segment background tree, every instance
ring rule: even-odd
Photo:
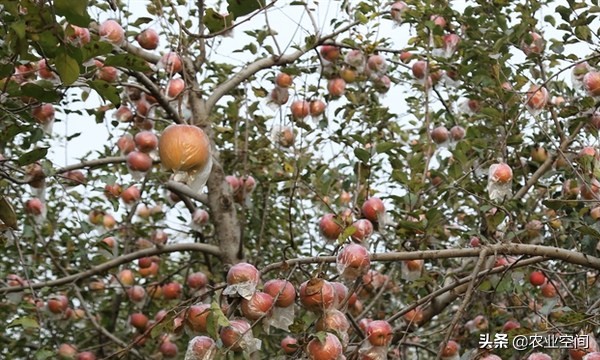
[[[2,233],[0,322],[8,325],[0,338],[3,358],[17,359],[183,358],[187,359],[279,357],[321,359],[458,359],[580,358],[597,349],[598,281],[599,197],[597,134],[600,124],[596,103],[600,90],[596,43],[598,39],[597,1],[581,2],[439,1],[222,2],[149,0],[134,4],[118,1],[1,1],[0,6],[0,150],[0,214]],[[480,336],[499,334],[590,335],[588,349],[482,349]],[[71,154],[83,147],[86,153],[76,160]]]

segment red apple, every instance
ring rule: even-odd
[[[367,273],[370,267],[370,255],[367,249],[361,245],[352,243],[345,246],[339,253],[336,261],[337,267],[344,279],[353,280]]]
[[[100,26],[99,30],[99,34],[101,38],[110,42],[115,45],[121,45],[125,38],[125,33],[121,25],[114,20],[105,20]]]
[[[287,103],[289,99],[289,92],[288,88],[280,87],[275,87],[271,92],[269,96],[270,96],[270,101],[275,104],[278,105],[283,105]]]
[[[208,318],[211,312],[210,308],[210,304],[197,304],[189,307],[185,314],[185,323],[193,332],[200,333],[205,333],[208,328],[207,324]]]
[[[245,320],[240,319],[236,320],[231,320],[230,325],[222,328],[220,332],[220,337],[223,343],[223,347],[232,351],[238,352],[243,350],[243,343],[241,340],[244,334],[250,332],[251,334],[251,325]]]
[[[191,274],[187,277],[186,284],[189,288],[194,289],[199,289],[204,287],[209,284],[208,283],[208,278],[204,273],[200,272],[196,272]]]
[[[135,142],[133,137],[131,134],[127,133],[119,138],[117,142],[117,146],[120,150],[121,154],[126,155],[130,153],[135,150]]]
[[[78,354],[76,360],[96,360],[96,357],[92,352],[86,351]]]
[[[144,30],[136,36],[136,40],[143,49],[149,50],[153,50],[157,48],[159,43],[159,38],[158,33],[153,29],[149,28]]]
[[[59,346],[57,353],[58,357],[61,359],[68,360],[74,360],[78,352],[76,347],[73,345],[64,343]]]
[[[501,184],[507,183],[511,181],[513,176],[512,169],[507,164],[503,163],[498,163],[500,164],[495,164],[490,167],[490,180],[499,183],[503,183]]]
[[[177,299],[181,296],[182,290],[181,285],[177,282],[169,282],[171,283],[164,284],[162,287],[163,297],[168,300]]]
[[[281,347],[285,354],[290,355],[294,354],[298,349],[298,343],[297,339],[290,336],[286,336],[281,342]]]
[[[52,104],[47,103],[37,106],[32,109],[32,114],[33,118],[37,120],[41,124],[47,124],[55,119],[55,110]]]
[[[291,75],[282,72],[277,75],[275,81],[277,86],[284,88],[288,88],[292,86],[293,82],[293,79]]]
[[[381,55],[376,54],[369,57],[367,61],[367,65],[368,69],[377,74],[381,75],[385,73],[387,68],[387,64],[385,58]]]
[[[301,284],[299,292],[299,295],[301,303],[307,310],[315,312],[321,312],[331,307],[334,303],[336,299],[335,289],[331,283],[325,280],[317,278],[314,278]]]
[[[173,52],[169,52],[162,56],[158,64],[159,68],[164,68],[166,72],[171,73],[177,73],[181,71],[183,67],[182,65],[182,61],[180,57],[177,53]]]
[[[412,66],[412,72],[416,79],[423,79],[425,78],[425,74],[427,67],[427,62],[422,60],[420,60],[415,62]]]
[[[216,345],[214,340],[209,337],[205,336],[197,336],[190,340],[188,345],[188,349],[186,353],[186,358],[188,354],[195,356],[191,359],[212,359],[215,354]]]
[[[243,283],[250,282],[256,284],[260,281],[260,274],[256,267],[248,263],[243,262],[234,265],[230,268],[227,274],[227,284],[230,285]]]
[[[125,189],[121,194],[121,198],[125,204],[131,204],[138,201],[141,197],[141,193],[137,186],[133,185]]]
[[[350,327],[350,324],[346,316],[343,312],[336,309],[330,309],[321,315],[317,321],[314,328],[318,331],[327,331],[335,333],[340,335],[347,334]]]
[[[373,231],[373,224],[367,219],[359,219],[352,224],[355,230],[351,237],[355,241],[360,243],[372,235]]]
[[[266,315],[270,312],[274,305],[274,298],[270,295],[268,293],[257,291],[252,296],[250,299],[243,298],[241,302],[241,312],[245,318],[251,321],[255,321]]]
[[[143,287],[138,285],[134,285],[126,290],[128,297],[131,301],[135,303],[139,303],[143,301],[144,300],[146,296],[146,292],[144,288]]]
[[[540,289],[543,297],[550,298],[556,297],[558,293],[557,289],[556,288],[553,283],[549,282],[546,282],[546,283],[542,285]]]
[[[455,341],[453,340],[449,340],[446,345],[442,350],[442,359],[444,358],[457,357],[460,349],[460,345]]]
[[[272,296],[275,301],[275,305],[279,307],[286,307],[290,306],[294,303],[296,296],[296,291],[293,285],[288,281],[280,279],[274,279],[266,282],[263,289],[264,292]]]
[[[594,71],[590,71],[584,75],[583,80],[584,87],[588,94],[595,97],[600,95],[600,72]]]
[[[319,223],[320,233],[328,240],[336,240],[341,234],[344,228],[340,225],[341,221],[338,220],[334,214],[325,214],[321,219]]]
[[[343,349],[342,345],[337,336],[331,333],[327,333],[325,338],[322,342],[317,338],[312,339],[308,344],[306,351],[308,354],[310,360],[329,360],[338,359],[342,355]]]
[[[393,335],[393,330],[391,326],[387,321],[381,320],[376,320],[368,323],[366,331],[366,336],[370,343],[374,346],[387,346],[391,342]]]
[[[138,151],[131,151],[127,156],[127,165],[130,170],[142,172],[146,172],[150,170],[152,166],[152,160],[148,154]]]
[[[134,136],[134,141],[139,151],[146,153],[148,153],[154,150],[158,147],[158,139],[156,135],[151,131],[141,131]]]
[[[300,119],[304,118],[309,115],[310,107],[309,103],[305,100],[295,100],[291,105],[290,107],[292,115],[295,118],[300,118]]]
[[[25,203],[25,212],[32,215],[37,216],[41,215],[45,206],[39,198],[34,198],[27,200]]]
[[[159,350],[162,354],[164,358],[173,358],[177,357],[178,351],[177,345],[167,339],[160,344],[159,349]]]
[[[543,285],[546,282],[546,278],[544,274],[540,271],[534,271],[530,273],[529,279],[530,283],[535,286],[539,286]]]
[[[46,305],[47,305],[48,312],[49,311],[54,314],[61,314],[65,312],[68,308],[69,306],[69,301],[67,297],[63,295],[53,295],[55,296],[51,296]]]
[[[465,137],[466,133],[465,129],[457,124],[450,129],[450,135],[452,139],[452,140],[457,141],[461,140]]]
[[[322,58],[330,62],[334,62],[340,55],[340,50],[337,46],[333,45],[322,45],[320,49],[320,53]]]
[[[328,85],[328,91],[331,96],[335,98],[342,96],[344,94],[346,86],[346,82],[341,78],[334,78],[329,80]],[[307,113],[305,116],[308,116],[308,111]]]
[[[130,315],[129,322],[132,326],[138,330],[143,331],[147,327],[149,323],[149,319],[148,318],[145,314],[141,313],[134,313]]]
[[[549,99],[549,95],[547,89],[544,87],[532,85],[528,91],[526,96],[527,100],[527,105],[530,109],[539,110],[545,107]]]
[[[321,116],[324,112],[326,108],[326,104],[323,101],[319,100],[312,100],[309,105],[309,112],[311,116],[316,117]]]
[[[175,98],[177,97],[184,91],[185,87],[185,83],[184,79],[180,78],[174,78],[169,81],[167,85],[167,96],[170,98]]]
[[[383,202],[380,198],[376,197],[371,197],[363,203],[361,210],[363,216],[367,219],[373,222],[378,222],[384,216],[385,212],[385,207]]]

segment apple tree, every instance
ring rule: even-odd
[[[0,323],[5,324],[0,353],[6,359],[263,359],[269,357],[319,359],[597,359],[600,256],[600,155],[598,144],[600,83],[598,1],[445,1],[441,0],[367,1],[314,1],[52,0],[0,0],[0,274]]]

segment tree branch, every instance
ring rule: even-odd
[[[194,252],[196,251],[220,257],[221,255],[219,248],[213,245],[198,243],[179,243],[146,249],[126,254],[113,259],[87,270],[72,275],[57,279],[43,282],[34,283],[23,286],[17,286],[0,288],[0,294],[4,294],[21,291],[28,289],[38,289],[46,287],[55,287],[77,282],[104,272],[140,258],[169,253],[188,251]]]

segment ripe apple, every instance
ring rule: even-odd
[[[373,231],[373,226],[372,222],[367,219],[360,219],[355,221],[352,225],[356,231],[350,237],[355,241],[360,243],[372,235]]]
[[[145,278],[157,276],[159,271],[159,265],[155,262],[151,262],[148,267],[144,268],[141,268],[141,265],[139,271],[137,271],[141,274],[139,275]]]
[[[264,292],[272,296],[275,301],[275,305],[279,307],[286,307],[290,306],[294,303],[296,296],[296,291],[293,285],[289,281],[280,279],[273,279],[266,282],[263,289]]]
[[[211,312],[210,308],[210,304],[197,304],[189,307],[185,314],[185,323],[193,332],[200,333],[206,333],[208,328],[207,324],[208,318]]]
[[[281,347],[285,354],[290,355],[294,354],[298,349],[298,343],[297,339],[290,336],[286,336],[281,342]]]
[[[227,182],[230,187],[231,191],[234,193],[238,192],[242,185],[242,183],[238,177],[231,175],[229,175],[225,177],[225,181]]]
[[[75,46],[80,47],[89,43],[91,40],[89,29],[70,24],[66,27],[73,31],[68,37],[69,42]]]
[[[32,110],[32,114],[33,118],[37,120],[41,124],[47,124],[55,119],[55,110],[52,104],[47,103],[34,107]]]
[[[431,15],[430,20],[433,21],[435,26],[438,26],[442,28],[445,28],[447,24],[445,18],[440,15]]]
[[[182,289],[181,285],[177,282],[169,282],[171,283],[164,284],[162,287],[163,297],[168,300],[177,299],[181,296],[182,290]]]
[[[248,282],[256,284],[260,281],[260,274],[256,267],[248,263],[243,262],[234,265],[230,268],[227,274],[227,284],[230,285],[244,283]]]
[[[116,225],[116,220],[113,215],[109,214],[104,214],[104,216],[102,218],[102,223],[103,227],[107,230],[113,229]]]
[[[353,69],[348,67],[345,67],[340,70],[339,76],[347,83],[351,83],[355,82],[358,75],[357,71]]]
[[[135,150],[135,142],[133,137],[131,134],[127,133],[119,138],[117,141],[117,146],[120,150],[121,154],[126,155],[130,153]]]
[[[276,77],[276,81],[275,79],[276,84],[278,87],[287,88],[291,87],[293,84],[293,79],[291,75],[281,72]]]
[[[95,60],[96,67],[98,68],[96,72],[96,77],[101,80],[111,83],[116,81],[118,77],[118,72],[117,68],[110,66],[105,66],[101,61],[97,60]]]
[[[425,78],[425,74],[427,67],[427,62],[422,60],[417,60],[412,66],[412,72],[414,77],[421,80]]]
[[[204,287],[209,284],[208,283],[208,278],[204,273],[200,272],[196,272],[191,274],[187,276],[186,284],[189,288],[194,289],[199,289]]]
[[[110,19],[103,22],[100,26],[99,30],[99,34],[102,39],[106,40],[115,45],[121,45],[125,38],[125,34],[124,30],[119,23],[114,20]]]
[[[132,326],[138,330],[143,331],[148,325],[149,321],[148,317],[145,314],[141,313],[134,313],[130,315],[129,322]]]
[[[321,116],[324,112],[326,108],[326,104],[323,101],[319,100],[312,100],[309,104],[309,112],[311,116],[316,117]]]
[[[590,71],[584,75],[583,80],[584,87],[588,94],[589,95],[595,97],[600,96],[600,72],[594,71]]]
[[[159,349],[159,350],[162,354],[164,358],[173,358],[177,357],[178,351],[177,345],[167,339],[160,344]]]
[[[465,129],[457,124],[450,129],[450,136],[453,141],[459,141],[463,139],[465,137],[466,133]]]
[[[350,51],[346,54],[344,58],[344,62],[350,66],[356,69],[362,69],[365,64],[365,57],[361,51],[356,49]]]
[[[294,118],[298,118],[300,119],[304,118],[309,115],[310,107],[309,103],[305,100],[297,100],[293,101],[290,107],[292,115]]]
[[[131,302],[138,303],[143,302],[146,296],[146,292],[144,288],[142,286],[138,285],[134,285],[127,289],[126,292]]]
[[[385,212],[385,207],[383,201],[378,197],[371,197],[363,203],[361,210],[363,216],[372,222],[378,222],[384,216]]]
[[[330,309],[321,315],[317,321],[314,328],[318,331],[328,331],[342,336],[346,334],[350,328],[350,324],[346,316],[342,311],[335,309]]]
[[[340,55],[340,50],[337,46],[333,45],[325,45],[321,46],[320,51],[321,57],[325,60],[330,62],[334,62]]]
[[[215,350],[216,346],[215,342],[212,338],[205,336],[196,336],[189,342],[187,351],[186,353],[186,357],[192,355],[191,360],[196,359],[212,359],[215,354]]]
[[[269,294],[264,292],[256,291],[250,299],[243,298],[241,302],[241,311],[243,316],[247,319],[251,321],[255,321],[266,315],[270,312],[274,305],[274,298]]]
[[[342,96],[345,92],[346,84],[345,80],[341,78],[334,78],[329,80],[328,85],[328,89],[330,96],[334,97],[335,98]],[[308,111],[306,115],[307,117],[308,113]]]
[[[535,85],[532,85],[528,91],[526,97],[527,95],[527,105],[530,109],[539,110],[545,107],[549,99],[549,95],[547,89],[543,87]]]
[[[108,199],[112,199],[120,197],[122,190],[121,186],[117,184],[109,185],[107,185],[109,184],[105,185],[104,193],[105,195]]]
[[[69,306],[69,301],[67,297],[63,295],[54,295],[49,298],[46,305],[48,310],[49,311],[54,314],[61,314],[65,312],[68,308]]]
[[[317,338],[312,339],[307,345],[306,352],[308,353],[309,359],[314,360],[327,360],[338,359],[342,355],[343,349],[342,345],[338,337],[331,333],[327,333],[325,338],[322,342]]]
[[[175,98],[177,97],[184,91],[185,87],[185,83],[184,79],[180,78],[173,78],[168,82],[167,87],[167,96],[170,98]]]
[[[153,261],[151,257],[144,257],[138,259],[138,265],[140,269],[146,269],[150,267],[152,265]]]
[[[369,70],[370,70],[374,73],[381,75],[385,74],[385,73],[387,69],[387,64],[385,59],[386,58],[381,55],[377,54],[376,55],[372,55],[368,58],[367,62],[367,66]]]
[[[526,44],[525,39],[521,44],[521,48],[524,53],[528,56],[532,54],[539,54],[543,52],[545,46],[543,37],[539,34],[535,32],[530,32],[529,34],[531,38],[531,42],[527,43]]]
[[[133,185],[125,189],[121,194],[121,198],[125,204],[131,204],[138,201],[141,197],[141,193],[137,186]]]
[[[499,183],[505,184],[511,181],[513,176],[512,169],[507,164],[503,163],[499,163],[491,166],[490,169],[490,180]]]
[[[393,3],[391,7],[390,12],[392,19],[397,23],[401,23],[402,21],[402,16],[407,9],[408,8],[406,3],[402,1],[398,1],[394,3]]]
[[[150,170],[152,166],[152,160],[149,155],[140,151],[133,151],[128,154],[126,159],[128,168],[133,171],[146,172]]]
[[[505,322],[502,328],[502,332],[506,333],[514,329],[520,328],[521,326],[519,322],[515,320],[509,320]]]
[[[593,180],[589,183],[582,183],[579,190],[581,197],[587,200],[595,200],[599,198],[600,186],[600,182],[595,179],[591,179]]]
[[[43,211],[44,207],[44,205],[40,199],[38,198],[34,198],[27,200],[25,203],[25,212],[32,215],[37,216],[41,215]]]
[[[530,283],[535,286],[539,286],[543,285],[546,282],[546,278],[544,274],[540,271],[534,271],[530,273],[529,279]]]
[[[319,228],[322,235],[328,240],[332,241],[337,239],[341,234],[344,228],[340,224],[341,222],[337,219],[335,214],[325,214],[321,219],[319,223]]]
[[[192,220],[193,224],[200,226],[202,226],[208,224],[209,220],[209,214],[206,210],[197,208],[192,215]]]
[[[154,150],[158,147],[158,137],[151,131],[141,131],[135,135],[134,140],[138,150],[145,153],[148,153]]]
[[[364,246],[354,243],[352,243],[345,246],[338,255],[336,261],[337,267],[341,274],[346,279],[353,280],[367,273],[370,267],[370,255],[368,250]]]
[[[123,269],[118,273],[117,278],[122,285],[126,287],[131,286],[135,284],[135,277],[133,272],[129,269]]]
[[[74,360],[78,352],[76,347],[73,345],[64,343],[59,346],[57,353],[59,359],[70,360]]]
[[[56,79],[57,75],[51,70],[46,59],[40,59],[37,66],[38,68],[38,74],[41,79],[52,80]]]
[[[277,140],[280,146],[285,148],[289,148],[294,145],[295,138],[295,134],[293,129],[289,127],[284,127],[286,128],[281,129],[277,135]]]
[[[251,331],[251,327],[249,323],[245,320],[240,319],[230,320],[230,325],[222,328],[220,332],[220,337],[222,341],[224,349],[230,349],[231,351],[238,352],[243,350],[243,343],[241,340],[244,334]]]
[[[441,126],[434,128],[431,132],[431,138],[436,144],[440,144],[444,143],[449,140],[450,134],[446,127],[442,126]]]
[[[460,349],[460,345],[455,341],[453,340],[449,340],[446,345],[442,350],[442,359],[447,358],[453,357],[457,356]]]
[[[162,56],[158,64],[158,68],[164,68],[167,73],[178,73],[183,69],[182,61],[180,57],[177,53],[173,52],[169,52]]]
[[[347,296],[348,294],[348,289],[343,283],[335,281],[332,281],[331,284],[334,288],[335,292],[335,301],[334,306],[337,306],[336,307],[342,303]]]
[[[95,355],[91,352],[87,351],[83,352],[80,352],[77,356],[76,360],[95,360],[97,359]]]
[[[391,342],[393,335],[393,330],[391,326],[387,321],[381,320],[376,320],[368,323],[366,330],[366,335],[369,342],[374,346],[387,346]]]
[[[136,40],[143,49],[149,50],[153,50],[157,48],[159,43],[159,34],[153,29],[149,28],[144,30],[136,36]]]
[[[301,303],[307,310],[315,312],[321,312],[333,306],[336,299],[335,289],[331,283],[325,280],[317,278],[312,278],[312,279],[301,284],[299,291],[299,295]]]
[[[543,297],[550,298],[556,297],[558,293],[557,289],[556,288],[553,283],[549,282],[546,282],[546,283],[542,285],[540,289]]]
[[[423,320],[423,312],[420,308],[416,308],[411,310],[403,315],[404,320],[408,323],[419,325]]]

